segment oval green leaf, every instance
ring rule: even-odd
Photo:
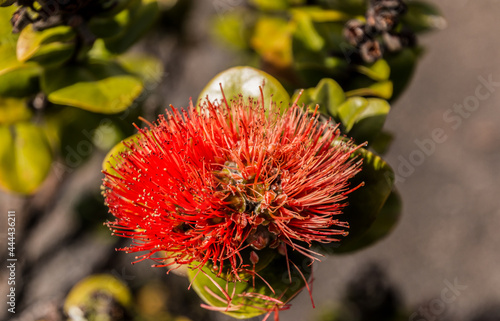
[[[200,270],[196,269],[188,269],[188,275],[189,279],[192,283],[192,287],[202,300],[212,307],[219,308],[221,312],[238,319],[245,319],[255,317],[274,309],[277,303],[264,299],[264,297],[269,297],[275,299],[279,299],[283,303],[287,303],[301,291],[306,285],[304,278],[308,280],[311,274],[311,270],[305,257],[303,263],[299,257],[292,259],[293,253],[289,253],[289,258],[293,261],[296,266],[301,268],[300,274],[290,262],[291,283],[289,277],[286,259],[284,256],[280,256],[258,274],[262,277],[255,277],[255,282],[251,279],[246,282],[229,282],[225,279],[219,277],[208,268],[205,267]],[[262,279],[266,280],[266,284]],[[230,300],[226,299],[230,296]]]
[[[93,61],[83,65],[73,65],[58,69],[49,69],[44,72],[41,79],[42,88],[47,95],[49,101],[55,104],[71,106],[98,113],[109,114],[119,113],[127,109],[140,94],[143,88],[141,80],[127,73],[117,64],[112,62],[98,61]]]
[[[375,98],[370,98],[366,99],[361,97],[352,97],[339,107],[339,117],[349,136],[353,137],[359,144],[367,141],[371,142],[381,131],[384,125],[386,117],[390,110],[390,106],[386,100]]]
[[[19,37],[17,44],[17,59],[22,62],[29,61],[35,61],[43,65],[51,66],[60,65],[67,61],[73,56],[75,49],[75,43],[74,41],[76,34],[71,27],[61,26],[46,29],[43,31],[35,31],[31,25],[24,28]]]
[[[216,75],[206,86],[201,92],[198,99],[198,106],[202,105],[207,97],[211,101],[218,100],[222,103],[223,99],[221,91],[221,84],[225,95],[228,100],[237,98],[241,94],[246,99],[250,97],[256,99],[260,99],[261,95],[260,88],[262,88],[264,99],[264,106],[270,106],[272,101],[277,104],[282,112],[289,107],[290,100],[290,96],[278,80],[266,73],[257,69],[250,67],[233,67]]]
[[[52,160],[52,151],[42,128],[27,122],[21,122],[11,126],[5,125],[0,125],[0,138],[2,142],[0,145],[0,187],[8,191],[21,194],[33,194],[43,182],[50,171]]]
[[[320,244],[315,247],[320,251],[329,254],[334,254],[342,252],[344,247],[348,248],[352,242],[362,237],[368,230],[381,212],[381,210],[392,191],[394,180],[394,173],[388,164],[379,157],[367,150],[360,148],[354,155],[363,159],[362,171],[355,176],[351,181],[351,186],[357,186],[363,183],[364,185],[348,195],[348,205],[343,209],[343,213],[335,218],[349,223],[349,235],[345,237],[342,241],[338,243]]]
[[[303,104],[311,110],[315,109],[317,103],[319,106],[319,111],[325,115],[329,115],[337,119],[338,115],[338,107],[342,105],[346,98],[344,92],[338,83],[329,78],[325,78],[320,81],[316,87],[305,90],[298,102],[299,107]],[[296,92],[292,98],[294,102],[300,92]]]
[[[388,235],[394,229],[398,222],[401,214],[402,204],[401,198],[397,192],[392,192],[387,199],[372,225],[371,225],[367,231],[358,238],[354,238],[350,241],[343,242],[335,251],[336,254],[349,253],[360,250],[373,245]]]

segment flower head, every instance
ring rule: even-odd
[[[275,105],[264,107],[261,100],[246,100],[241,97],[230,102],[207,102],[198,110],[191,105],[187,110],[179,111],[172,109],[149,128],[140,130],[136,141],[126,144],[127,150],[115,158],[114,171],[105,172],[104,187],[105,201],[116,220],[108,224],[115,234],[133,239],[133,245],[124,249],[130,252],[146,251],[138,259],[156,259],[161,267],[171,264],[195,264],[199,267],[209,264],[214,271],[235,277],[262,261],[264,253],[273,252],[285,255],[288,248],[311,258],[315,255],[309,248],[314,242],[327,243],[340,240],[342,236],[347,235],[348,223],[335,218],[346,204],[347,195],[356,187],[349,186],[349,181],[360,169],[360,162],[351,157],[356,148],[351,142],[340,139],[338,129],[327,123],[320,125],[315,114],[307,114],[295,104],[282,114]]]

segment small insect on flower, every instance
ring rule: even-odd
[[[125,144],[126,150],[115,156],[112,170],[105,171],[104,192],[105,201],[116,220],[108,223],[114,234],[132,239],[132,246],[122,249],[128,252],[143,252],[137,260],[154,259],[161,266],[189,264],[194,269],[208,266],[218,276],[224,275],[229,281],[241,280],[242,274],[255,273],[269,263],[270,254],[284,258],[290,250],[311,260],[317,259],[317,255],[309,247],[315,243],[328,243],[341,240],[348,232],[349,223],[335,219],[346,204],[347,195],[358,187],[349,185],[349,180],[360,171],[361,161],[352,156],[358,147],[341,137],[338,129],[329,123],[319,124],[317,112],[307,113],[294,104],[282,114],[275,103],[263,107],[264,96],[259,99],[245,99],[241,96],[231,101],[207,102],[197,109],[191,103],[187,110],[179,111],[173,108],[147,128],[139,130],[138,138]]]

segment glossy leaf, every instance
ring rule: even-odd
[[[354,97],[349,99],[338,108],[339,113],[339,117],[347,132],[351,137],[355,138],[358,143],[362,143],[365,141],[370,141],[380,133],[385,122],[386,117],[390,110],[390,106],[385,100],[374,98],[367,99],[360,97]]]
[[[32,117],[32,112],[28,108],[25,99],[11,98],[0,97],[0,125],[12,124],[21,121],[28,120]]]
[[[333,79],[325,78],[320,81],[316,87],[305,90],[298,103],[300,107],[303,103],[311,110],[315,109],[317,103],[320,107],[319,111],[324,114],[336,117],[338,116],[338,108],[346,99],[344,92],[338,83],[336,83]],[[297,98],[298,94],[297,92],[292,99],[293,102]]]
[[[408,25],[411,30],[415,32],[424,32],[433,30],[438,29],[438,30],[446,28],[447,23],[439,10],[433,5],[425,2],[417,1],[408,1],[408,9],[407,13],[403,16],[402,20],[405,25]]]
[[[53,66],[62,64],[70,59],[73,55],[75,51],[75,44],[74,40],[76,35],[71,27],[61,26],[49,28],[43,31],[34,31],[32,25],[29,25],[24,28],[19,37],[17,44],[17,59],[22,62],[29,61],[35,61],[43,65]]]
[[[376,81],[381,81],[388,80],[390,76],[391,68],[385,59],[380,59],[374,63],[370,65],[359,65],[355,68],[361,73]]]
[[[132,103],[140,94],[143,88],[142,82],[138,78],[127,73],[118,65],[112,62],[94,61],[83,65],[73,65],[63,68],[46,70],[42,76],[41,82],[42,88],[47,95],[50,102],[57,104],[71,106],[81,108],[93,112],[111,114],[121,112],[128,108]]]
[[[216,99],[223,101],[220,84],[221,84],[225,95],[228,100],[236,98],[241,94],[246,98],[251,97],[255,99],[261,99],[261,93],[259,87],[262,87],[264,98],[265,99],[264,106],[270,106],[271,101],[275,102],[279,107],[281,103],[281,111],[285,110],[289,106],[290,100],[290,96],[278,80],[266,73],[251,67],[233,67],[222,72],[215,76],[206,86],[201,92],[197,101],[204,101],[208,95],[210,102]]]
[[[351,243],[365,234],[376,219],[392,190],[394,181],[394,173],[388,164],[378,156],[365,149],[359,149],[356,153],[356,157],[361,157],[363,161],[362,171],[355,176],[351,181],[351,186],[357,186],[363,183],[364,185],[348,195],[348,205],[343,209],[343,213],[336,218],[340,220],[349,222],[349,235],[339,243],[322,244],[317,246],[318,250],[325,253],[334,254],[338,252],[342,252],[343,247],[349,247]]]
[[[402,206],[402,202],[401,198],[397,192],[392,192],[387,199],[375,220],[368,230],[358,238],[344,244],[337,248],[335,252],[337,254],[354,252],[362,249],[371,246],[385,237],[392,231],[397,224],[401,214]]]
[[[192,287],[205,303],[213,307],[220,308],[220,312],[224,313],[238,319],[242,319],[251,318],[265,313],[275,308],[276,303],[262,298],[264,296],[281,300],[281,302],[286,303],[299,293],[305,286],[305,282],[302,276],[294,268],[292,263],[290,263],[291,281],[290,283],[286,260],[284,256],[280,256],[270,265],[258,273],[262,278],[255,277],[255,288],[251,279],[246,282],[229,282],[219,277],[205,266],[200,273],[198,269],[188,270],[188,277],[192,283]],[[308,266],[308,259],[290,259],[300,268],[302,273],[306,279],[309,279],[312,270]],[[262,279],[267,280],[268,286]],[[275,292],[270,289],[269,284]],[[228,296],[232,300],[227,300]],[[223,309],[229,306],[229,309]],[[292,256],[291,252],[288,256]]]
[[[21,122],[11,126],[5,125],[0,125],[0,140],[3,142],[0,145],[0,187],[8,191],[21,194],[33,194],[43,182],[47,176],[51,168],[52,158],[52,153],[50,146],[42,129],[36,125],[26,122]]]
[[[382,81],[374,83],[368,86],[359,88],[346,92],[347,97],[360,96],[372,96],[379,97],[385,99],[390,99],[393,94],[393,85],[392,81]]]
[[[38,92],[39,88],[39,83],[38,78],[41,70],[39,66],[34,63],[25,63],[19,62],[16,58],[15,48],[14,48],[8,44],[0,45],[0,96],[9,97],[24,97]]]
[[[119,15],[126,15],[127,21],[120,33],[113,37],[104,39],[106,47],[109,51],[116,54],[120,54],[126,51],[135,43],[140,39],[153,24],[159,16],[159,9],[157,1],[145,0],[133,0],[132,3]]]
[[[305,46],[308,50],[316,51],[320,51],[325,45],[325,41],[317,31],[310,15],[302,10],[295,9],[291,12],[293,12],[293,21],[296,25],[294,32],[294,38],[299,39]]]

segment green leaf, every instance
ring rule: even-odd
[[[311,16],[303,10],[295,9],[292,10],[294,23],[296,23],[296,27],[294,31],[294,38],[300,39],[307,49],[314,51],[320,51],[325,45],[325,41],[317,31],[312,20]]]
[[[298,103],[300,107],[303,103],[311,110],[315,109],[317,103],[320,107],[319,111],[324,114],[329,115],[336,118],[338,115],[338,108],[346,99],[343,91],[339,84],[332,79],[326,78],[320,81],[316,87],[305,90]],[[292,101],[294,101],[298,96],[298,92],[293,96]]]
[[[303,6],[305,7],[293,8],[290,10],[292,14],[299,12],[306,14],[310,17],[312,21],[321,23],[328,22],[339,22],[343,25],[349,19],[353,18],[352,15],[347,14],[344,12],[337,10],[329,10],[322,8],[318,6]]]
[[[292,42],[293,60],[293,66],[305,87],[310,87],[316,85],[322,78],[329,78],[338,79],[343,76],[350,68],[345,58],[332,56],[332,52],[342,52],[341,44],[345,42],[342,36],[343,24],[337,23],[322,23],[314,22],[311,27],[314,32],[314,37],[311,39],[322,39],[322,41],[317,41],[311,42],[310,35],[304,33],[301,28],[297,28],[297,32],[293,34]]]
[[[64,68],[56,69],[49,69],[44,72],[41,79],[42,88],[48,96],[48,100],[53,103],[81,108],[93,112],[108,114],[118,113],[127,109],[140,94],[143,88],[142,82],[137,78],[127,73],[117,64],[112,62],[98,61],[93,61],[83,65],[70,65]]]
[[[233,67],[222,72],[215,76],[206,86],[199,95],[198,102],[203,103],[208,96],[210,101],[217,99],[221,102],[223,98],[220,87],[221,84],[225,95],[228,100],[235,98],[241,93],[246,100],[249,97],[260,100],[261,94],[259,87],[262,87],[264,98],[264,106],[269,107],[272,101],[281,106],[280,109],[282,112],[289,107],[290,100],[290,96],[278,80],[266,73],[257,69],[250,67]]]
[[[203,301],[214,307],[222,308],[231,307],[227,311],[221,308],[221,312],[229,315],[234,318],[241,319],[251,318],[265,313],[270,310],[274,309],[276,303],[265,300],[260,297],[265,296],[277,299],[278,297],[284,303],[288,302],[300,292],[305,286],[305,282],[303,278],[300,274],[294,267],[292,263],[289,264],[292,281],[290,283],[287,267],[286,257],[280,256],[258,274],[262,277],[255,277],[255,288],[251,279],[246,282],[229,282],[223,278],[218,277],[206,265],[199,273],[198,269],[188,269],[188,276],[193,288]],[[294,253],[289,250],[289,257],[297,266],[301,268],[301,272],[306,279],[310,279],[311,271],[307,258],[291,258]],[[274,293],[269,287],[262,279],[266,280],[273,289]],[[250,292],[259,295],[255,297],[249,297]],[[225,294],[232,297],[230,303],[227,299]]]
[[[12,26],[10,22],[11,18],[17,9],[16,5],[4,8],[0,7],[0,45],[7,44],[14,48],[16,45],[17,35],[12,34]]]
[[[388,63],[384,59],[380,59],[374,63],[370,65],[359,65],[355,68],[361,73],[376,81],[381,81],[388,80],[390,76],[391,69]]]
[[[279,68],[285,68],[291,66],[293,60],[292,53],[292,34],[294,30],[294,25],[282,18],[270,16],[263,16],[256,23],[254,33],[250,41],[251,42],[251,46],[261,57],[265,61]]]
[[[447,24],[446,20],[442,15],[440,11],[433,5],[425,2],[417,1],[408,1],[408,9],[407,13],[403,16],[402,20],[405,25],[409,26],[412,31],[417,32],[424,32],[433,30],[437,29],[440,30],[446,28]]]
[[[380,155],[382,155],[386,153],[390,146],[394,138],[392,134],[388,132],[382,131],[378,134],[378,135],[373,138],[370,143],[370,147],[374,150]]]
[[[120,154],[128,151],[128,149],[125,144],[137,143],[140,136],[139,132],[123,140],[112,148],[108,153],[104,159],[102,165],[103,170],[110,174],[115,175],[119,175],[114,169],[118,162],[120,158]]]
[[[39,91],[39,79],[38,79],[41,69],[36,63],[25,63],[19,62],[16,58],[15,49],[8,44],[4,44],[0,46],[0,96],[9,97],[25,97],[33,94]]]
[[[51,169],[52,157],[50,146],[42,129],[36,125],[26,122],[21,122],[11,126],[5,125],[0,125],[0,140],[3,142],[0,145],[0,187],[8,191],[21,194],[33,194],[45,179]]]
[[[393,85],[392,81],[386,80],[388,81],[382,81],[374,83],[368,86],[363,88],[359,88],[346,92],[347,97],[360,96],[373,96],[382,98],[386,99],[390,99],[393,94]]]
[[[0,125],[7,125],[15,123],[21,121],[28,120],[32,117],[32,113],[27,106],[25,99],[9,98],[0,97]]]
[[[343,252],[343,247],[348,248],[352,242],[364,235],[372,225],[380,214],[382,208],[392,191],[394,180],[394,173],[388,164],[379,157],[367,150],[362,148],[357,151],[355,155],[363,159],[362,171],[355,176],[351,181],[351,186],[355,187],[362,183],[365,184],[348,195],[348,204],[343,210],[344,213],[335,218],[349,223],[349,234],[339,243],[322,244],[317,246],[318,250],[326,253],[333,254]]]
[[[128,12],[124,11],[114,17],[110,18],[95,18],[91,19],[89,23],[89,27],[91,31],[96,37],[101,38],[108,38],[116,36],[121,32],[126,25],[128,21]]]
[[[42,65],[51,66],[61,65],[72,57],[75,51],[75,40],[76,34],[71,27],[65,26],[60,26],[52,28],[49,28],[43,31],[34,31],[32,25],[29,25],[24,28],[19,37],[17,44],[17,59],[22,62],[29,61],[35,61]]]
[[[359,143],[366,141],[372,141],[381,131],[385,122],[386,117],[390,110],[390,106],[385,100],[374,98],[367,99],[360,97],[354,97],[349,99],[338,108],[340,119],[350,137],[353,137]]]
[[[397,223],[401,214],[402,202],[401,198],[397,192],[392,192],[387,199],[374,222],[368,230],[358,238],[346,243],[337,248],[335,252],[337,254],[354,252],[362,249],[371,246],[385,237],[393,230]]]
[[[117,54],[125,53],[132,45],[138,41],[155,22],[159,15],[159,9],[157,1],[145,0],[134,0],[124,11],[119,14],[121,16],[125,16],[127,21],[120,33],[113,37],[104,39],[106,47],[110,52]]]

